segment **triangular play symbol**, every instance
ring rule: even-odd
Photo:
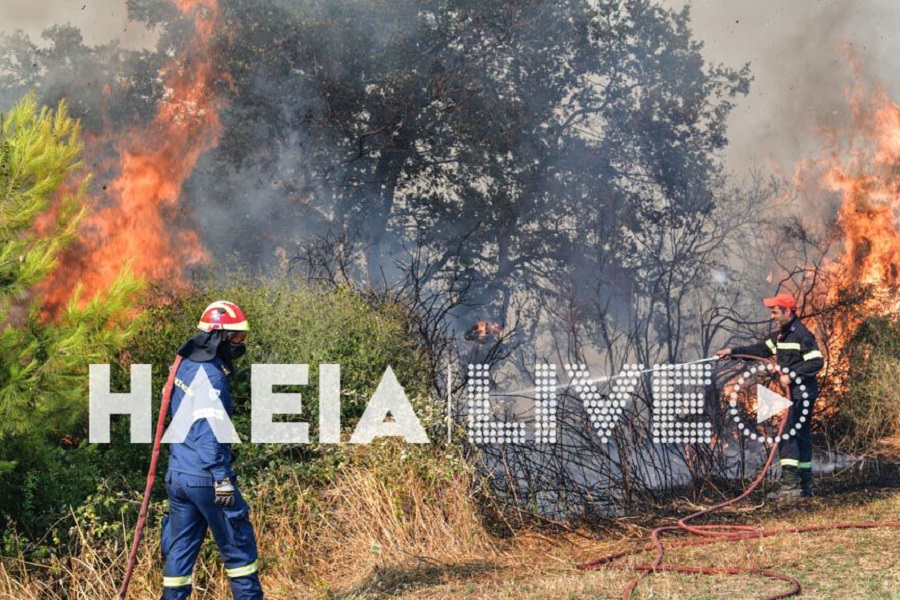
[[[761,423],[769,419],[783,410],[791,406],[792,402],[788,399],[757,383],[757,424]]]

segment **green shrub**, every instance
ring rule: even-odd
[[[341,410],[344,439],[348,438],[389,364],[393,368],[424,426],[441,418],[427,398],[431,377],[416,338],[408,333],[408,320],[400,306],[382,304],[374,306],[348,290],[314,289],[292,285],[286,277],[251,278],[243,276],[229,276],[226,283],[200,282],[182,293],[152,289],[144,324],[112,370],[112,384],[114,391],[128,391],[130,364],[153,364],[154,382],[154,415],[158,414],[159,393],[179,345],[197,332],[196,324],[204,308],[212,301],[225,298],[238,304],[246,312],[250,326],[247,355],[237,362],[230,389],[235,400],[234,426],[246,443],[250,437],[250,364],[309,364],[309,385],[294,389],[302,394],[302,420],[310,424],[310,444],[235,445],[237,474],[245,486],[288,470],[309,485],[331,479],[345,460],[342,446],[317,444],[318,396],[318,364],[341,364]],[[123,419],[113,423],[111,444],[104,446],[96,456],[111,490],[128,488],[135,494],[142,492],[150,454],[150,446],[129,444],[127,422]],[[136,515],[136,502],[124,505],[127,512]],[[166,469],[166,450],[164,446],[159,471]],[[163,485],[155,488],[158,500],[164,497]]]
[[[78,448],[88,414],[88,364],[108,361],[125,345],[141,322],[133,303],[143,284],[124,272],[102,296],[88,298],[76,288],[70,303],[47,314],[45,291],[41,286],[58,271],[60,257],[77,236],[88,182],[80,161],[81,145],[78,122],[68,116],[64,101],[54,111],[38,105],[34,95],[28,95],[2,117],[0,125],[0,335],[0,528],[5,535],[7,523],[14,523],[26,537],[37,539],[70,504],[79,502],[97,483],[90,454],[95,450]]]
[[[859,454],[877,453],[879,442],[886,438],[900,433],[900,322],[894,319],[875,317],[864,321],[857,329],[848,347],[848,363],[845,390],[835,414],[830,416],[829,421],[840,442],[841,449]]]
[[[236,403],[234,424],[245,443],[250,439],[250,365],[272,363],[309,364],[309,385],[297,388],[303,399],[303,421],[310,423],[310,445],[236,445],[236,470],[244,488],[287,476],[314,487],[333,480],[347,459],[345,446],[317,444],[318,394],[318,364],[341,364],[341,408],[343,437],[346,441],[389,365],[393,368],[424,426],[438,424],[442,415],[426,396],[431,380],[419,343],[408,331],[408,319],[401,307],[388,304],[373,305],[348,290],[313,289],[292,285],[286,277],[255,278],[229,275],[224,283],[200,280],[187,290],[175,291],[158,287],[147,292],[144,315],[134,336],[112,363],[112,391],[129,391],[131,364],[153,365],[154,427],[159,408],[160,392],[178,347],[196,333],[200,314],[211,301],[229,299],[243,308],[251,325],[247,355],[238,361],[230,387]],[[48,449],[46,456],[33,456],[30,479],[19,484],[26,494],[13,520],[30,525],[16,531],[19,548],[34,557],[70,552],[65,541],[77,543],[70,510],[78,515],[92,537],[107,537],[109,543],[121,543],[123,521],[130,532],[136,519],[151,454],[149,444],[131,444],[128,417],[113,417],[110,444]],[[162,508],[165,492],[162,480],[167,464],[167,448],[163,447],[153,505]]]

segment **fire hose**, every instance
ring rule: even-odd
[[[161,448],[161,442],[164,431],[165,421],[169,406],[176,373],[182,361],[182,356],[178,354],[171,368],[163,392],[150,463],[144,495],[140,510],[126,570],[119,592],[118,600],[125,600],[128,588],[136,562],[137,554],[146,519],[153,486],[155,482],[158,460]]]
[[[645,576],[661,571],[695,574],[716,575],[758,575],[790,583],[790,589],[766,597],[765,600],[774,600],[799,595],[802,589],[799,580],[789,575],[772,569],[743,567],[739,568],[718,568],[663,564],[664,548],[662,537],[663,533],[677,531],[691,533],[705,538],[670,544],[669,548],[677,548],[764,538],[787,533],[801,533],[837,529],[866,529],[884,527],[900,528],[900,521],[870,522],[845,522],[767,530],[753,526],[727,525],[691,525],[689,522],[740,501],[750,495],[758,486],[766,475],[777,450],[777,445],[773,445],[765,464],[760,473],[744,492],[736,497],[679,519],[675,525],[657,527],[651,533],[651,542],[640,548],[618,552],[578,566],[582,570],[597,570],[604,568],[638,571],[638,575],[630,581],[623,593],[622,600],[629,600],[639,583]],[[612,564],[617,559],[656,550],[653,563],[645,564],[617,566]],[[782,434],[788,421],[785,417],[781,423],[778,436]],[[736,358],[760,359],[754,356],[732,355]],[[764,359],[773,364],[773,359]]]

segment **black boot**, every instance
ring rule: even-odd
[[[812,469],[799,469],[800,486],[801,490],[801,496],[806,497],[812,497],[814,494],[812,487]]]
[[[795,498],[801,496],[801,486],[799,468],[792,466],[784,466],[782,469],[781,483],[780,488],[767,495],[767,499]]]

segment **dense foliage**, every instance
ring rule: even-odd
[[[900,433],[900,355],[900,323],[894,318],[879,317],[867,317],[861,321],[848,344],[847,371],[839,376],[838,384],[847,383],[835,390],[836,400],[830,403],[827,410],[832,413],[825,423],[830,440],[841,451],[859,454],[876,455],[888,448],[880,444],[887,438],[895,439]]]
[[[347,424],[352,423],[386,357],[408,356],[408,365],[431,365],[445,356],[412,357],[423,330],[461,332],[482,316],[516,331],[528,347],[542,336],[558,343],[554,352],[576,360],[593,346],[618,368],[626,357],[648,364],[707,349],[720,324],[710,322],[715,308],[734,305],[738,292],[711,283],[711,274],[736,253],[744,212],[728,194],[718,153],[726,145],[725,122],[736,98],[748,91],[750,73],[705,63],[691,31],[689,10],[669,11],[648,0],[477,2],[466,0],[326,0],[220,0],[222,23],[211,42],[216,73],[214,88],[222,101],[220,143],[202,157],[179,197],[193,215],[204,244],[219,259],[271,272],[275,263],[290,264],[289,278],[374,291],[432,319],[424,327],[384,316],[403,313],[386,302],[375,313],[404,332],[389,335],[357,314],[365,304],[347,290],[317,301],[344,307],[345,322],[308,317],[284,298],[300,292],[263,285],[231,290],[261,328],[250,340],[261,359],[317,363],[325,356],[344,365]],[[17,34],[0,39],[1,102],[34,87],[46,102],[66,97],[92,136],[92,165],[119,151],[113,141],[133,125],[150,122],[165,91],[163,69],[193,68],[180,52],[195,33],[194,23],[168,0],[128,0],[129,16],[157,29],[159,42],[154,50],[126,51],[116,46],[88,47],[74,27],[48,29],[43,45]],[[152,326],[124,350],[125,362],[151,362],[160,381],[174,351],[216,288],[203,283],[186,297],[164,294],[149,315]],[[135,448],[98,451],[114,476],[113,489],[139,489],[143,468]],[[427,368],[416,366],[414,382],[400,381],[423,390],[435,382]],[[315,327],[326,321],[334,333],[299,334],[295,327]],[[279,449],[303,466],[311,449]],[[245,464],[261,467],[267,458],[248,448]],[[289,319],[257,318],[276,305]],[[246,376],[240,374],[235,389],[246,400]],[[315,398],[315,367],[308,392]],[[526,352],[518,366],[534,364]],[[115,369],[121,386],[127,370]]]
[[[748,93],[749,72],[705,63],[690,28],[690,12],[667,10],[648,0],[528,0],[523,2],[303,0],[221,1],[222,27],[214,42],[218,92],[225,101],[219,145],[201,161],[184,191],[184,201],[194,210],[205,244],[219,257],[235,252],[243,263],[271,267],[274,257],[306,259],[308,279],[345,278],[384,290],[413,275],[425,295],[446,295],[450,288],[466,290],[465,302],[450,313],[465,329],[474,311],[506,326],[527,316],[526,340],[533,340],[539,324],[571,335],[561,343],[575,347],[621,345],[623,333],[644,362],[677,357],[689,346],[708,345],[705,312],[736,301],[710,284],[711,275],[737,253],[735,214],[746,213],[726,187],[718,152],[726,145],[725,122],[738,96]],[[102,144],[125,126],[148,119],[165,93],[158,73],[193,34],[192,23],[167,0],[129,0],[129,15],[160,32],[156,51],[127,52],[115,46],[86,47],[77,31],[60,26],[46,32],[49,48],[17,35],[0,40],[0,74],[9,93],[36,86],[46,99],[71,98]]]
[[[246,443],[236,446],[238,478],[249,487],[271,479],[296,478],[304,485],[320,484],[334,476],[346,459],[346,447],[316,445],[318,404],[318,365],[322,363],[341,364],[341,398],[342,430],[346,441],[388,366],[393,369],[424,426],[433,428],[441,419],[426,393],[432,380],[419,340],[410,333],[408,314],[398,306],[384,303],[374,305],[345,290],[297,288],[283,278],[252,279],[242,276],[229,276],[227,283],[199,282],[189,290],[177,292],[159,286],[143,299],[149,304],[131,341],[122,345],[117,357],[93,362],[113,362],[113,390],[128,392],[130,364],[152,364],[154,376],[154,415],[158,410],[158,395],[179,345],[195,333],[198,318],[207,303],[219,298],[230,298],[247,312],[251,328],[246,357],[237,363],[231,386],[236,403],[235,425],[244,442],[250,442],[250,364],[310,364],[309,385],[280,391],[296,391],[302,393],[302,421],[310,423],[311,445],[262,445]],[[69,540],[71,521],[65,518],[69,509],[91,522],[93,535],[121,537],[123,521],[130,524],[137,513],[138,497],[143,490],[150,454],[148,444],[130,444],[128,417],[113,417],[112,443],[94,446],[83,440],[79,447],[53,450],[51,465],[29,465],[25,471],[28,501],[11,507],[5,512],[19,527],[18,535],[36,542],[53,526],[45,540]],[[77,382],[86,398],[86,367]],[[29,455],[29,445],[15,447],[20,457]],[[54,549],[44,546],[40,551],[66,551],[66,545]],[[162,485],[155,490],[159,500],[165,496]],[[46,495],[47,486],[60,492],[55,495]],[[75,419],[81,432],[86,418]]]
[[[0,337],[0,507],[0,514],[14,519],[31,534],[38,534],[48,521],[48,510],[60,510],[72,496],[89,490],[65,476],[71,457],[62,447],[78,445],[86,421],[88,364],[110,360],[126,344],[140,323],[133,310],[133,300],[141,284],[124,274],[103,298],[88,298],[78,290],[71,304],[52,321],[42,311],[40,283],[56,268],[56,259],[76,235],[82,212],[85,177],[80,162],[81,143],[78,123],[69,116],[64,102],[54,111],[38,107],[34,95],[27,96],[3,117],[0,129],[0,319],[4,325]]]

